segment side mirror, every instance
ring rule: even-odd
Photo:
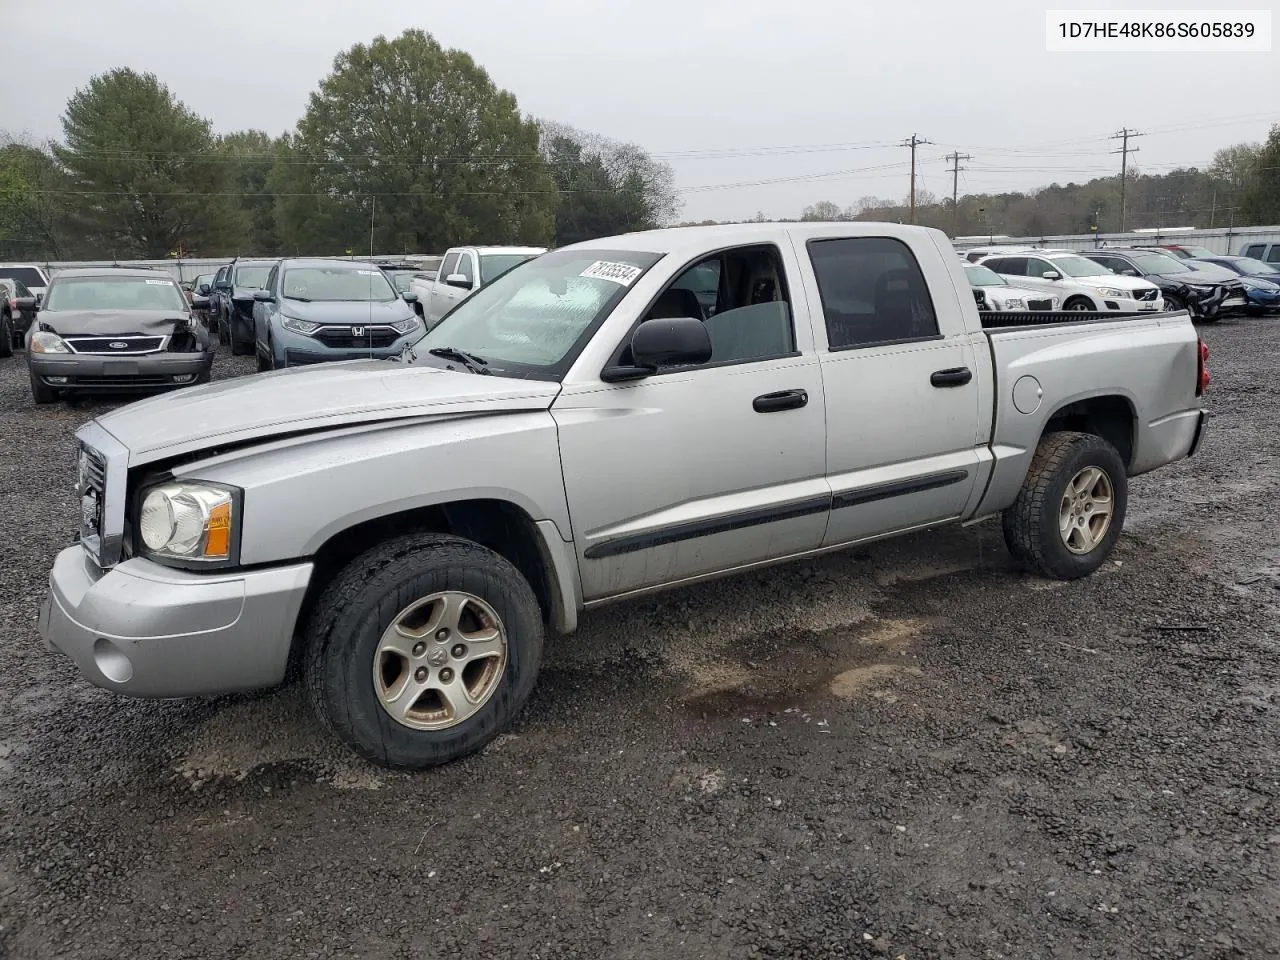
[[[207,297],[210,292],[210,285],[206,283],[201,283],[197,290],[198,295]]]
[[[38,301],[38,297],[16,298],[17,309],[24,311],[32,310],[36,308]]]
[[[406,292],[401,295],[403,300],[408,303],[414,303],[418,302],[419,298],[418,294],[413,292]]]
[[[1135,278],[1139,276],[1138,271],[1131,268],[1129,269],[1125,269],[1120,271],[1120,275]]]
[[[1042,272],[1042,278],[1053,281],[1059,280],[1063,277],[1058,271],[1051,270]]]
[[[446,277],[445,282],[448,286],[464,289],[471,289],[472,283],[467,277],[461,274],[451,274]]]
[[[678,318],[674,319],[656,319],[642,322],[632,336],[631,349],[634,367],[608,367],[602,374],[602,379],[609,382],[640,378],[653,373],[662,367],[706,363],[712,357],[712,343],[705,323],[696,318]]]
[[[36,294],[33,299],[33,303],[32,310],[39,311],[42,307],[44,294]]]
[[[254,302],[271,303],[275,302],[275,296],[266,290],[259,289],[254,291],[253,296]]]

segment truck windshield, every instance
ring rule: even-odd
[[[431,349],[450,348],[480,357],[498,375],[555,380],[562,378],[584,344],[631,287],[663,255],[656,253],[594,249],[568,249],[549,253],[507,273],[460,303],[412,347],[416,363],[440,364],[430,353]]]
[[[529,253],[522,253],[518,254],[480,254],[480,272],[482,284],[487,284],[516,266],[533,258],[536,255]]]
[[[310,301],[353,302],[384,302],[396,299],[397,295],[382,270],[375,267],[336,265],[290,267],[286,269],[283,282],[283,294],[286,298]]]
[[[978,287],[1010,285],[1001,276],[985,266],[977,265],[967,265],[965,269],[971,286]]]
[[[185,313],[189,307],[175,282],[169,279],[134,277],[84,277],[55,279],[52,283],[42,309],[48,311],[101,310],[177,311]]]

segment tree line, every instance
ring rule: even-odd
[[[1147,174],[1131,167],[1124,183],[1125,230],[1170,227],[1218,227],[1280,224],[1280,125],[1274,125],[1264,143],[1243,143],[1218,150],[1207,168],[1178,168],[1163,174]],[[951,198],[938,198],[927,191],[917,191],[914,222],[947,231],[952,236],[1004,235],[1026,237],[1116,232],[1120,230],[1121,193],[1119,175],[1063,185],[1056,183],[1033,191],[962,195],[953,206]],[[911,215],[908,200],[887,200],[868,195],[845,207],[829,200],[807,206],[797,219],[804,221],[855,220],[909,222]]]
[[[8,137],[0,145],[0,258],[39,260],[120,259],[246,255],[330,255],[373,252],[436,252],[463,243],[551,245],[659,226],[679,210],[671,168],[639,147],[522,114],[514,95],[499,88],[467,53],[445,48],[422,30],[408,30],[392,40],[381,37],[338,54],[295,128],[277,137],[256,129],[217,135],[208,120],[191,111],[156,76],[122,68],[94,77],[66,103],[60,142],[32,143]]]

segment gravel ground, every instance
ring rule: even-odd
[[[1280,600],[1278,322],[1241,321],[1210,328],[1212,429],[1199,457],[1133,482],[1128,529],[1112,562],[1088,581],[1044,583],[1014,570],[995,523],[923,535],[589,615],[579,635],[550,643],[542,682],[519,724],[480,755],[416,777],[369,768],[323,737],[294,689],[215,701],[129,701],[88,686],[64,660],[45,654],[33,628],[47,568],[73,522],[71,433],[105,404],[33,408],[22,357],[0,361],[0,517],[6,547],[0,597],[0,956],[18,958],[604,957],[1007,958],[1256,958],[1280,956],[1280,645],[1275,626]],[[252,359],[220,357],[218,376],[247,374]]]

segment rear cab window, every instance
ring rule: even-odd
[[[834,351],[879,345],[940,338],[936,313],[923,273],[910,248],[900,240],[883,236],[808,240],[807,247],[819,289],[830,351]]]
[[[46,286],[46,282],[37,269],[27,267],[0,267],[0,278],[19,281],[28,286],[42,287]]]

